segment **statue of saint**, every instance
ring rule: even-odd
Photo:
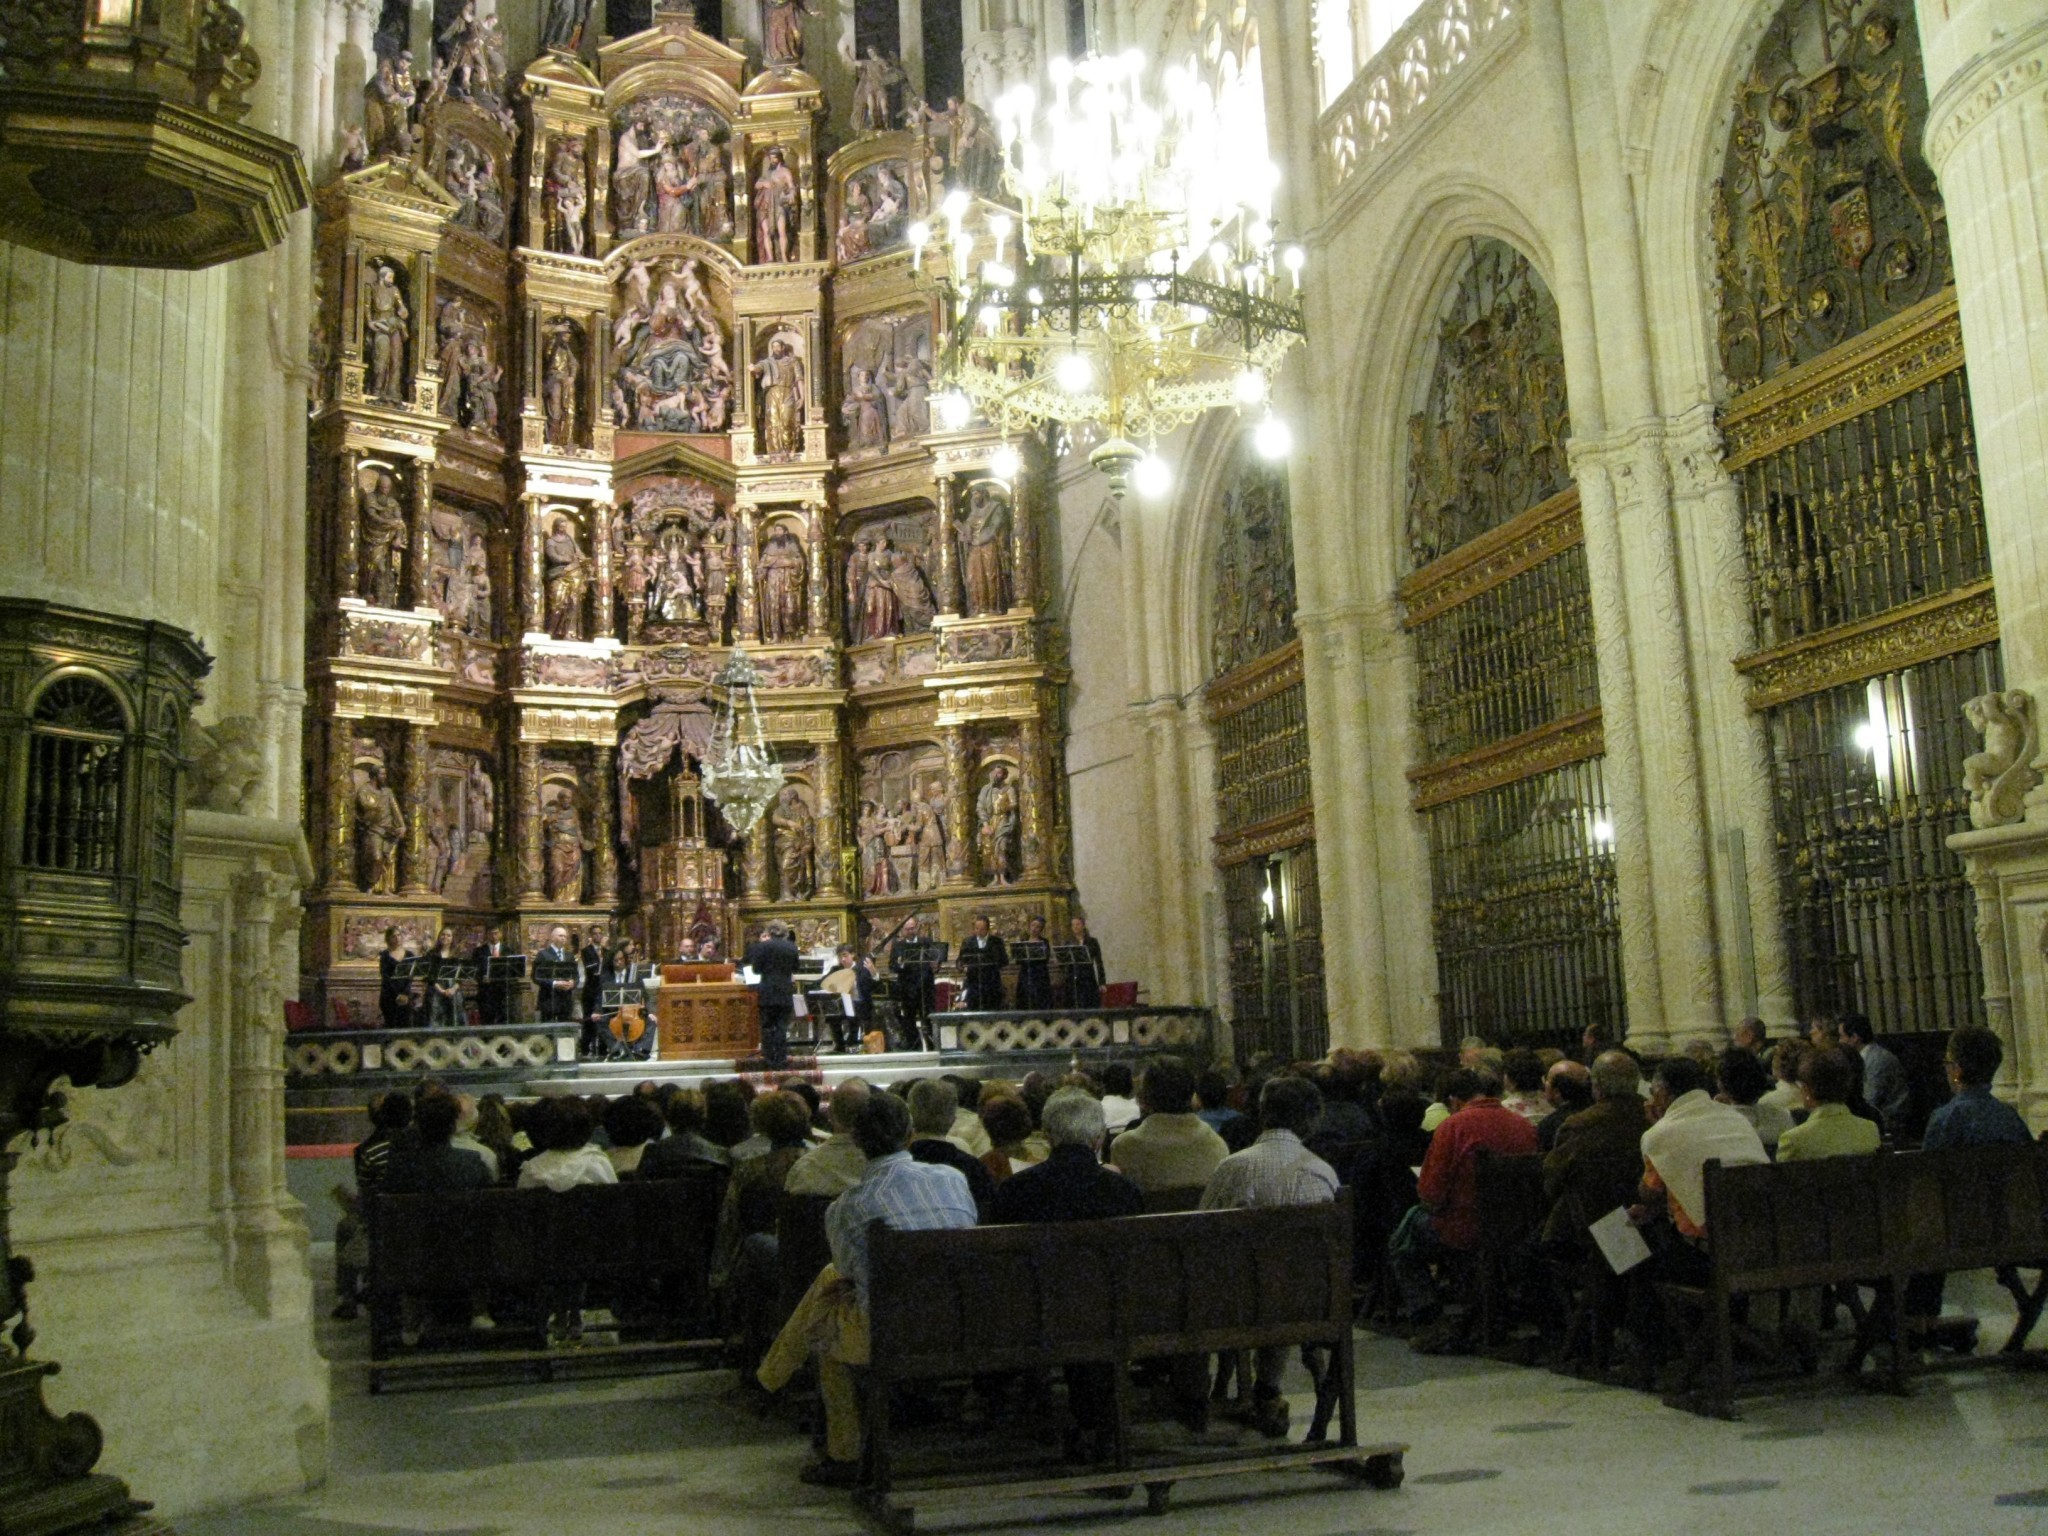
[[[588,16],[590,0],[547,0],[543,13],[541,47],[548,49],[559,49],[574,53],[579,48]]]
[[[620,236],[643,232],[648,228],[648,199],[653,185],[649,162],[656,159],[660,140],[643,117],[634,117],[616,139],[612,179],[612,216]]]
[[[960,534],[963,547],[962,563],[969,616],[1006,612],[1012,603],[1009,561],[1010,506],[1007,498],[995,486],[975,485],[970,494],[968,516]]]
[[[405,398],[405,374],[410,312],[398,283],[397,266],[388,260],[374,263],[375,275],[368,290],[366,326],[368,344],[367,390],[372,398],[400,404]]]
[[[840,220],[835,242],[836,258],[842,264],[854,262],[869,254],[868,232],[872,209],[865,186],[860,180],[848,182],[845,189]]]
[[[936,890],[944,881],[948,846],[944,818],[944,789],[933,784],[924,800],[918,804],[917,836],[918,858],[918,886],[920,890]]]
[[[864,58],[855,62],[855,85],[851,109],[851,126],[856,135],[886,130],[892,120],[890,88],[904,82],[906,77],[898,62],[881,54],[879,50],[870,45]]]
[[[813,818],[798,789],[791,785],[784,788],[773,813],[772,824],[778,855],[780,898],[785,901],[806,900],[813,894],[815,835]]]
[[[875,382],[873,371],[857,366],[852,371],[846,397],[842,404],[842,416],[848,431],[848,449],[852,452],[875,452],[888,448],[887,399]]]
[[[556,639],[582,640],[582,601],[590,580],[590,568],[569,519],[557,518],[544,545],[544,564],[545,622],[548,633]]]
[[[724,148],[713,140],[709,129],[700,127],[681,152],[681,164],[687,175],[688,203],[689,231],[712,241],[723,241],[731,238],[730,188],[731,174]]]
[[[586,847],[580,815],[572,797],[562,792],[546,812],[543,824],[548,898],[553,902],[579,902],[582,898],[582,873]]]
[[[397,888],[396,855],[407,831],[404,816],[396,796],[387,785],[383,766],[373,764],[355,796],[356,838],[359,888],[367,894],[392,895]]]
[[[404,509],[396,490],[396,481],[390,469],[378,469],[370,486],[360,493],[360,530],[359,595],[378,607],[398,607],[402,569],[408,530]]]
[[[412,115],[418,93],[413,77],[413,56],[409,50],[401,50],[395,57],[387,56],[379,60],[375,74],[364,87],[365,134],[368,156],[378,158],[411,156],[415,148]]]
[[[763,638],[770,642],[794,641],[803,635],[805,622],[805,553],[803,545],[786,526],[779,527],[768,537],[760,557],[760,601]]]
[[[772,68],[802,67],[804,52],[804,21],[815,12],[802,0],[764,0],[763,20],[764,60]]]
[[[572,332],[564,324],[551,328],[544,365],[543,398],[547,442],[556,446],[571,446],[574,441],[577,384],[580,376],[580,366]]]
[[[996,764],[977,799],[977,837],[985,884],[1008,885],[1014,882],[1019,819],[1017,795],[1009,782],[1008,765]]]
[[[885,537],[866,547],[867,565],[862,612],[861,639],[869,641],[886,639],[902,634],[904,628],[901,604],[893,581],[894,559],[889,539]]]
[[[803,447],[801,418],[804,381],[803,364],[789,340],[779,336],[771,341],[769,355],[754,365],[761,389],[759,413],[762,425],[762,451],[771,455],[799,453]]]
[[[588,202],[586,172],[582,144],[575,138],[561,137],[555,140],[547,168],[545,186],[548,214],[548,243],[551,250],[582,257],[585,250],[585,214]]]
[[[754,258],[757,263],[784,263],[797,260],[798,187],[781,146],[773,146],[764,155],[754,186]]]

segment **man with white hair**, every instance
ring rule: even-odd
[[[1017,1172],[996,1186],[987,1217],[992,1224],[1103,1219],[1142,1213],[1145,1200],[1138,1186],[1124,1175],[1101,1165],[1100,1152],[1106,1129],[1102,1104],[1082,1088],[1063,1088],[1047,1098],[1040,1121],[1051,1150],[1045,1161]]]
[[[859,1182],[868,1160],[851,1134],[857,1109],[872,1091],[866,1080],[853,1076],[838,1083],[831,1095],[828,1111],[831,1133],[827,1140],[802,1154],[791,1168],[783,1188],[790,1195],[838,1195]]]
[[[787,1038],[793,1011],[793,979],[802,959],[791,938],[788,924],[778,919],[769,922],[761,938],[749,945],[743,957],[742,965],[760,978],[757,988],[761,1054],[769,1069],[779,1070],[787,1065]]]

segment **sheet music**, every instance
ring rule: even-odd
[[[1590,1224],[1587,1230],[1615,1274],[1625,1274],[1651,1257],[1651,1250],[1639,1231],[1630,1221],[1627,1208],[1619,1206],[1612,1211]]]

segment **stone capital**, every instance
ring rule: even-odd
[[[1950,154],[1977,128],[2009,103],[2048,87],[2048,20],[2043,21],[1968,62],[1939,89],[1930,105],[1922,146],[1931,166],[1940,175]]]

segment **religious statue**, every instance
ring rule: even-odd
[[[577,539],[573,524],[565,517],[556,519],[544,546],[545,628],[554,639],[582,640],[582,601],[590,581],[590,565]]]
[[[564,322],[550,327],[543,369],[543,402],[547,443],[556,446],[572,446],[575,440],[577,390],[580,368],[573,328]]]
[[[944,882],[948,844],[944,816],[944,788],[936,784],[931,786],[925,798],[916,804],[917,813],[918,885],[919,890],[935,890]]]
[[[878,540],[861,542],[853,561],[858,578],[858,598],[850,611],[858,615],[857,638],[861,641],[872,641],[890,638],[903,632],[901,609],[890,580],[891,562],[890,541],[885,537]]]
[[[649,163],[657,158],[661,141],[644,116],[636,115],[619,134],[615,144],[612,177],[612,218],[621,237],[646,231],[648,227],[648,202],[653,183]]]
[[[413,77],[413,57],[408,49],[391,56],[380,57],[375,73],[364,87],[364,132],[369,156],[377,158],[410,157],[415,147],[412,116],[418,97]]]
[[[848,452],[884,452],[888,448],[887,399],[876,384],[873,371],[857,366],[852,372],[846,396],[840,411],[848,432]]]
[[[555,798],[544,814],[543,833],[546,867],[546,887],[549,900],[559,902],[581,902],[584,855],[589,845],[585,841],[580,815],[572,795],[565,791]]]
[[[546,0],[543,12],[540,42],[543,49],[557,49],[573,53],[579,50],[590,7],[590,0]]]
[[[1006,612],[1011,604],[1010,553],[1010,505],[1007,497],[997,486],[977,484],[970,491],[968,513],[960,534],[961,562],[969,617]]]
[[[459,226],[474,231],[494,243],[503,239],[506,226],[504,203],[494,159],[487,151],[463,138],[451,136],[441,175],[444,186],[457,199],[458,207],[454,222]]]
[[[545,182],[549,249],[581,257],[585,249],[585,215],[588,201],[585,159],[580,140],[564,136],[554,140],[548,163]]]
[[[2039,740],[2032,697],[2025,689],[1986,693],[1965,702],[1966,721],[1983,737],[1983,750],[1966,758],[1962,766],[1963,785],[1968,794],[1971,825],[1980,829],[2006,825],[2022,818],[2026,797],[2042,780],[2034,765]]]
[[[405,380],[410,311],[399,284],[397,263],[383,258],[372,263],[373,274],[366,301],[367,317],[365,323],[368,342],[367,391],[372,398],[392,403],[402,403],[406,397]]]
[[[343,125],[340,131],[340,142],[337,157],[337,170],[340,175],[346,175],[365,168],[369,160],[369,153],[364,128],[354,125]]]
[[[491,363],[487,325],[466,300],[457,296],[442,301],[436,323],[442,379],[441,402],[445,413],[460,426],[487,433],[495,431],[497,424],[497,386],[503,371]]]
[[[613,324],[612,349],[615,367],[610,389],[618,425],[637,431],[710,433],[724,430],[729,418],[734,380],[726,352],[726,341],[696,259],[669,258],[660,263],[658,278],[646,260],[633,261],[621,279],[622,310]]]
[[[764,0],[763,15],[764,61],[772,68],[801,67],[803,62],[805,18],[816,13],[802,0]]]
[[[788,337],[778,336],[770,342],[769,355],[754,365],[760,388],[759,416],[762,424],[761,446],[765,455],[797,455],[803,448],[802,403],[804,384],[804,367]]]
[[[805,553],[803,545],[785,525],[777,527],[765,542],[760,559],[760,617],[763,639],[772,643],[801,639],[805,624]]]
[[[930,433],[930,409],[929,398],[932,370],[930,361],[922,353],[899,361],[888,372],[884,387],[888,403],[888,432],[891,442],[904,442]]]
[[[814,892],[815,827],[810,810],[796,785],[786,785],[772,814],[772,826],[778,855],[780,899],[787,901],[807,900]]]
[[[499,389],[504,370],[502,366],[494,364],[489,353],[487,336],[480,328],[466,340],[461,357],[461,419],[464,425],[482,434],[491,435],[497,431],[499,418]]]
[[[976,801],[977,839],[985,884],[1004,885],[1014,884],[1019,822],[1019,811],[1016,793],[1009,781],[1008,766],[1000,763],[994,766]]]
[[[892,120],[890,88],[905,82],[906,77],[898,61],[884,56],[872,45],[866,50],[866,57],[855,62],[855,85],[851,109],[851,125],[855,135],[886,130]]]
[[[864,892],[869,895],[888,895],[893,887],[893,872],[890,866],[884,816],[878,805],[871,801],[863,801],[857,831],[861,855]]]
[[[408,534],[405,510],[397,492],[395,475],[388,469],[378,468],[368,488],[360,488],[359,501],[360,553],[358,567],[358,595],[377,607],[392,608],[398,606],[404,555]]]
[[[503,28],[495,13],[479,17],[475,0],[465,0],[451,22],[435,38],[435,53],[444,95],[469,102],[497,117],[509,134],[516,126],[503,98],[508,49]]]
[[[406,823],[398,800],[386,782],[383,766],[372,764],[355,795],[356,838],[359,888],[367,894],[392,895],[397,888],[396,853],[406,834]]]
[[[843,264],[854,262],[868,254],[868,226],[872,211],[863,182],[856,180],[848,182],[845,190],[840,221],[835,240],[836,259]]]
[[[979,107],[951,96],[944,111],[936,111],[925,105],[914,113],[930,128],[932,138],[941,146],[947,182],[954,187],[985,194],[994,193],[1001,165],[1001,144],[986,114]]]
[[[764,154],[759,174],[754,183],[754,257],[757,263],[785,263],[797,260],[798,188],[782,146],[773,146]]]
[[[728,241],[732,234],[730,195],[731,174],[723,146],[715,141],[709,128],[699,126],[681,153],[682,165],[686,175],[688,226],[690,232],[712,241]]]

